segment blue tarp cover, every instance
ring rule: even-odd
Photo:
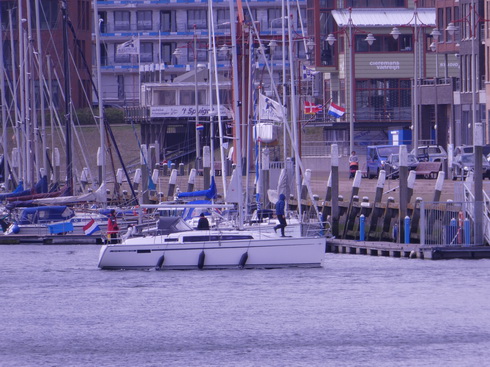
[[[50,235],[51,234],[57,234],[61,233],[72,232],[74,229],[73,224],[70,222],[62,222],[64,223],[59,223],[50,225],[48,226]]]

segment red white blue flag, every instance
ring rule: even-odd
[[[203,130],[204,130],[204,126],[201,124],[196,124],[196,130],[200,131]]]
[[[342,117],[345,113],[346,109],[333,103],[331,103],[329,108],[328,110],[328,114],[338,118]]]
[[[315,114],[323,111],[323,107],[321,104],[317,105],[312,102],[306,101],[304,103],[304,113],[307,114]]]
[[[100,228],[93,218],[83,227],[83,228],[85,235],[91,235],[96,232],[101,230],[100,229]]]

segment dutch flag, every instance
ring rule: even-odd
[[[201,124],[196,124],[196,130],[200,131],[204,130],[204,126]]]
[[[96,232],[99,231],[100,231],[100,229],[98,225],[95,221],[94,219],[91,219],[83,228],[85,235],[91,235]]]
[[[328,110],[328,114],[338,118],[342,117],[345,113],[346,109],[333,103],[331,103],[329,108]]]

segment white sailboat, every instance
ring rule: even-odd
[[[194,230],[179,217],[159,218],[158,233],[144,237],[129,237],[119,244],[108,244],[101,247],[98,266],[102,269],[146,269],[150,268],[163,269],[210,269],[233,268],[266,268],[289,267],[320,267],[325,254],[326,239],[321,233],[284,237],[269,230],[263,231],[259,225],[243,231],[243,199],[240,139],[240,115],[237,107],[235,107],[235,123],[238,124],[236,141],[237,145],[237,167],[233,174],[237,175],[236,183],[235,192],[238,193],[236,201],[238,212],[238,224],[236,230],[224,229]],[[236,54],[235,13],[234,3],[230,0],[230,11],[233,57],[232,63],[235,83],[238,79]],[[238,85],[234,85],[234,100],[238,101]],[[226,202],[235,202],[228,194]]]

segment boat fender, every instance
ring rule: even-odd
[[[156,270],[160,270],[162,268],[165,258],[165,257],[163,254],[159,259],[156,266]]]
[[[198,268],[202,270],[204,266],[205,257],[205,253],[204,250],[202,250],[199,256],[198,263]]]
[[[248,250],[247,252],[243,253],[239,261],[239,266],[238,264],[239,269],[243,269],[248,259]]]
[[[20,231],[20,227],[16,224],[15,223],[12,227],[12,233],[14,234],[18,234]]]

